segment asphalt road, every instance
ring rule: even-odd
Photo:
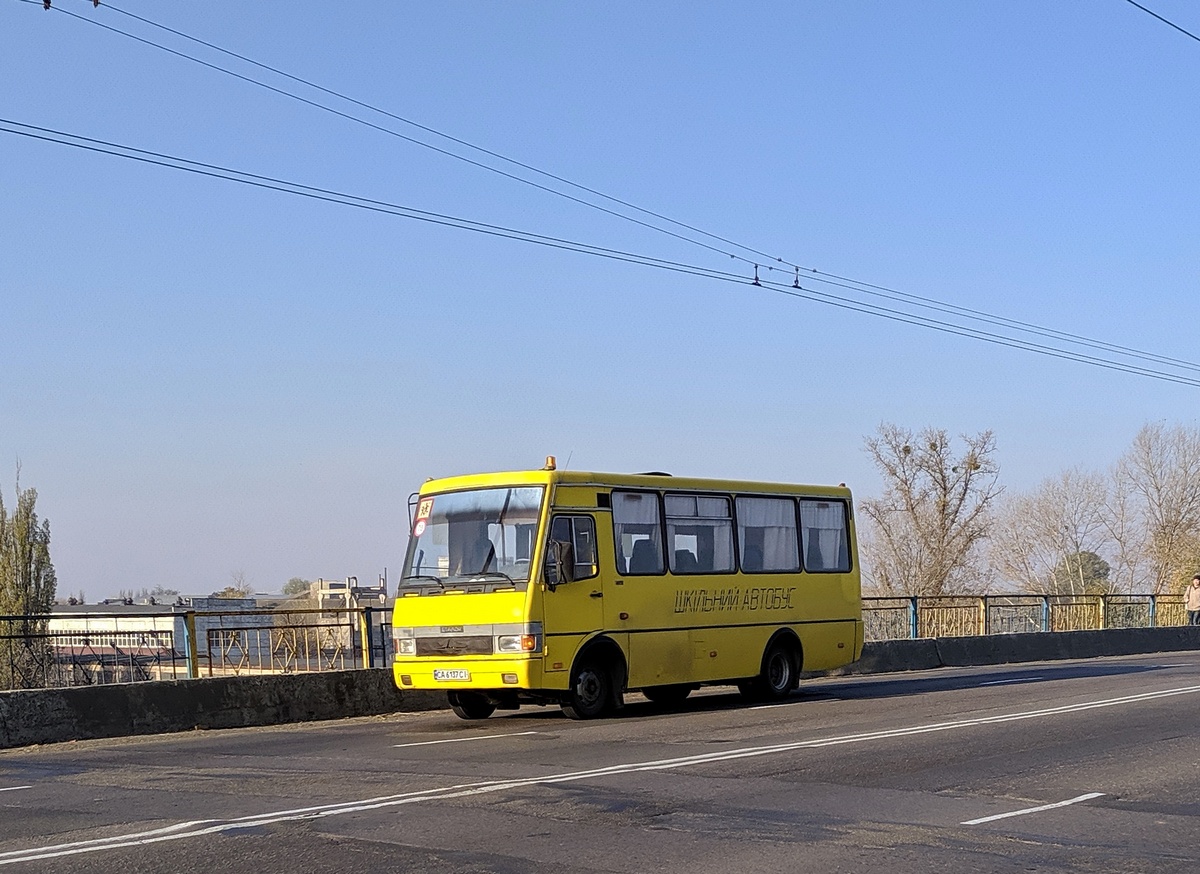
[[[788,703],[748,707],[730,690],[705,691],[674,712],[632,698],[621,717],[595,722],[571,722],[553,708],[533,708],[468,724],[446,711],[293,726],[72,743],[0,752],[0,869],[43,872],[432,872],[825,872],[988,872],[1033,871],[1200,872],[1200,653],[1173,654],[811,681]]]

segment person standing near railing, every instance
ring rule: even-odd
[[[1185,594],[1185,604],[1188,616],[1188,624],[1195,626],[1200,625],[1200,572],[1192,577],[1191,584],[1187,587]]]

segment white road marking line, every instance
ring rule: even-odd
[[[1007,818],[1030,814],[1058,808],[1064,807],[1103,796],[1106,793],[1092,792],[1065,801],[1038,806],[1010,812],[964,821],[961,825],[976,825]]]
[[[663,770],[840,745],[1005,723],[1149,701],[1200,692],[1198,685],[1029,711],[1021,711],[1005,714],[771,745],[710,752],[676,758],[619,764],[595,769],[506,780],[462,784],[374,798],[265,813],[226,820],[205,820],[179,824],[152,831],[119,835],[94,840],[0,853],[0,865],[176,840],[278,823],[345,814],[422,802],[445,800],[533,786],[581,781],[593,778]]]
[[[130,846],[154,841],[146,839],[217,821],[215,820],[200,820],[180,823],[169,826],[144,832],[130,833],[103,838],[73,842],[58,845],[52,848],[61,851],[53,855],[60,856],[105,849],[115,846]],[[0,853],[0,865],[37,858],[42,858],[46,856],[31,856],[20,858],[23,854],[38,853],[36,849],[25,850]],[[11,859],[7,857],[19,857]]]
[[[20,786],[6,787],[0,788],[0,792],[13,791],[33,788],[31,785]]]
[[[524,736],[540,734],[540,732],[534,731],[517,732],[517,733],[484,736],[474,736],[455,738],[400,744],[393,744],[394,748],[414,747],[419,746],[462,742]]]
[[[774,709],[782,707],[793,706],[811,703],[806,700],[800,700],[798,701],[790,702],[786,703],[782,702],[767,704],[755,705],[748,708],[750,710]]]
[[[1025,677],[1001,680],[989,681],[978,684],[979,686],[1000,685],[1042,680],[1044,678],[1040,676],[1028,676],[1030,677]]]

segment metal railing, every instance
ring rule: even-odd
[[[46,616],[0,616],[0,690],[67,687],[208,677],[311,672],[387,666],[390,655],[390,611],[380,607],[357,608],[226,611],[167,610],[132,613],[56,613]]]
[[[866,597],[862,600],[866,640],[904,639],[955,636],[975,636],[1002,633],[1026,633],[1177,626],[1187,623],[1182,595],[965,595],[959,596]]]
[[[178,608],[136,613],[57,612],[48,616],[0,616],[0,690],[65,687],[209,677],[311,672],[388,666],[391,656],[391,610],[383,606],[357,608],[224,611],[202,611]],[[865,597],[862,606],[866,640],[1173,626],[1186,624],[1182,595],[989,595],[927,597]]]

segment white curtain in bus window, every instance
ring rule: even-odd
[[[612,511],[617,558],[618,573],[633,575],[663,574],[662,530],[661,530],[658,493],[649,492],[622,492],[614,491],[612,497]]]
[[[725,573],[733,571],[733,526],[729,499],[722,496],[667,494],[666,499],[668,557],[672,573]]]
[[[798,572],[800,568],[795,501],[790,498],[738,497],[736,501],[742,569],[747,572]]]
[[[800,507],[802,540],[805,567],[807,571],[845,572],[850,571],[845,503],[839,501],[800,500]]]

